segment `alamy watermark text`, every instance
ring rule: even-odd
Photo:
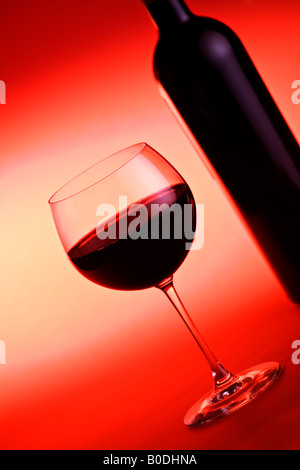
[[[295,90],[292,94],[291,100],[292,98],[292,103],[297,105],[300,104],[300,80],[295,80],[292,84],[292,89],[296,89]]]
[[[292,355],[291,359],[293,364],[295,365],[299,365],[300,363],[300,340],[295,340],[292,344],[292,349],[295,350]]]
[[[2,340],[0,340],[0,365],[2,365],[6,364],[6,345],[4,341]]]
[[[185,250],[199,250],[203,248],[204,244],[204,204],[183,204],[176,203],[169,205],[165,203],[161,204],[150,204],[146,205],[140,204],[127,205],[127,196],[119,196],[119,207],[117,208],[112,204],[101,204],[97,207],[96,216],[101,218],[96,228],[96,232],[99,239],[104,240],[113,240],[130,238],[133,240],[141,239],[162,240],[185,240]],[[197,231],[195,221],[195,210],[197,213]]]
[[[0,104],[6,104],[6,86],[4,81],[0,80]]]

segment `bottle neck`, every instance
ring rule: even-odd
[[[183,0],[142,0],[148,10],[159,30],[164,30],[174,26],[180,24],[187,22],[192,16],[192,14]]]

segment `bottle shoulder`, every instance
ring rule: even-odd
[[[169,43],[178,44],[179,42],[183,44],[193,43],[198,42],[204,35],[208,36],[210,34],[218,34],[220,38],[222,37],[231,42],[238,42],[240,40],[236,33],[228,26],[224,23],[213,18],[207,17],[202,17],[193,15],[188,21],[175,27],[159,31],[159,35],[157,47],[161,47],[161,45]]]
[[[170,30],[160,32],[154,55],[154,62],[161,62],[167,60],[178,60],[180,56],[185,61],[191,53],[198,57],[206,58],[208,61],[217,59],[221,57],[236,55],[244,55],[244,47],[240,39],[237,35],[230,27],[218,20],[208,17],[203,17],[193,16],[188,22]]]

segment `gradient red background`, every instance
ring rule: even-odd
[[[0,77],[7,85],[7,104],[0,107],[1,165],[0,180],[1,204],[0,339],[6,342],[8,364],[0,366],[0,449],[300,449],[299,367],[291,364],[292,342],[300,337],[300,310],[287,300],[284,292],[232,206],[208,172],[160,96],[152,73],[152,57],[158,34],[140,0],[39,2],[35,0],[1,3]],[[185,327],[162,294],[154,289],[138,292],[117,292],[98,287],[80,276],[69,263],[58,241],[47,204],[49,198],[65,181],[101,158],[137,141],[146,141],[160,152],[180,171],[191,187],[197,203],[205,204],[205,245],[202,251],[192,251],[174,278],[177,289],[207,341],[226,367],[238,371],[259,362],[278,360],[286,365],[285,374],[278,383],[257,401],[223,421],[202,429],[190,430],[183,425],[184,412],[212,385],[209,369]],[[189,0],[188,4],[195,13],[214,17],[225,22],[239,34],[298,140],[300,136],[300,107],[291,103],[292,82],[300,78],[299,26],[300,6],[299,1],[235,0]]]

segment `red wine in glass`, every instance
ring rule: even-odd
[[[182,263],[188,253],[187,245],[191,240],[186,237],[184,225],[188,225],[191,229],[189,233],[195,232],[195,203],[189,187],[185,184],[178,184],[148,197],[138,204],[145,208],[147,214],[142,226],[134,224],[134,229],[130,232],[130,227],[136,218],[135,210],[130,211],[130,207],[107,222],[100,232],[95,228],[68,252],[69,257],[80,273],[92,281],[105,287],[122,290],[135,290],[148,288],[156,285],[173,274]],[[188,219],[183,212],[186,205],[192,205],[192,211],[186,212]],[[118,237],[111,238],[104,234],[114,233]],[[164,226],[168,229],[165,238],[162,232]],[[125,232],[120,234],[120,227],[125,227]],[[158,230],[156,236],[152,236],[156,226]],[[180,229],[175,225],[176,220],[180,225]],[[172,207],[177,208],[172,213]]]
[[[181,301],[173,285],[173,276],[188,254],[195,234],[196,222],[196,205],[190,189],[185,180],[167,160],[144,142],[129,147],[99,162],[76,177],[66,184],[51,197],[49,201],[54,222],[62,244],[72,263],[83,276],[99,285],[114,289],[127,290],[135,290],[156,287],[165,293],[188,328],[201,350],[210,366],[213,380],[213,390],[203,397],[189,410],[184,419],[185,424],[191,426],[207,424],[237,410],[248,403],[276,381],[282,370],[281,365],[276,362],[269,362],[252,367],[237,375],[230,372],[222,366],[205,342]],[[99,208],[116,208],[113,215],[108,211],[100,211],[103,217],[100,222],[97,218]]]

